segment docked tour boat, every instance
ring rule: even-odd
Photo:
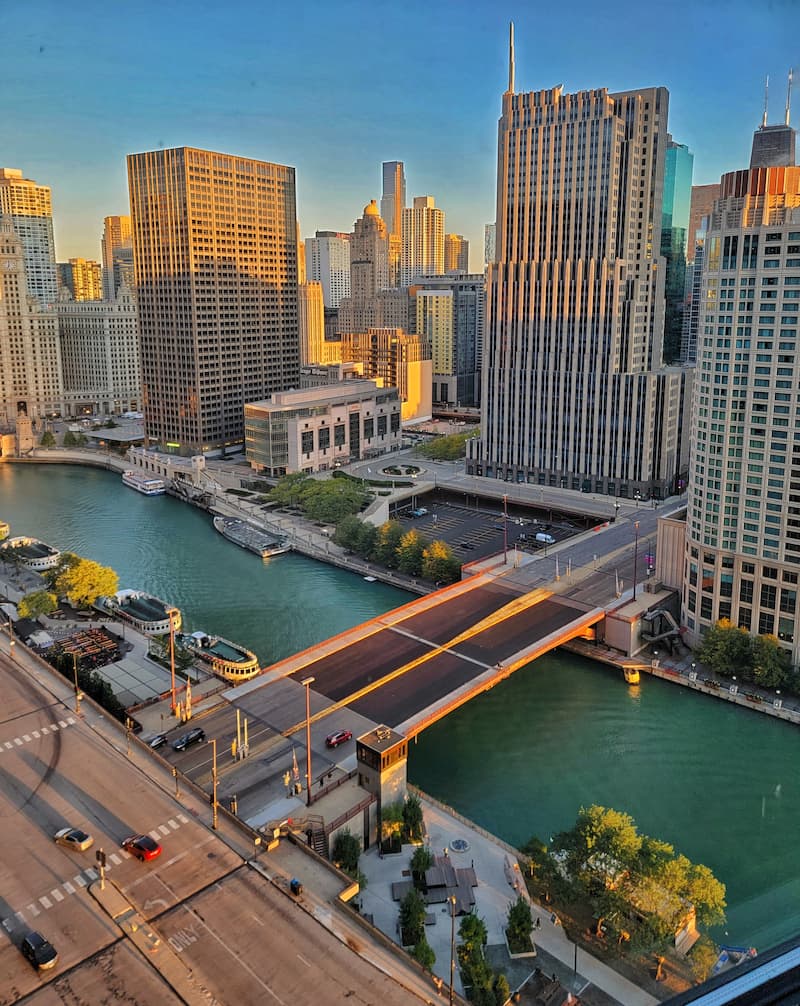
[[[174,631],[178,631],[183,623],[180,610],[142,591],[124,589],[109,597],[98,598],[95,606],[112,617],[130,624],[139,632],[148,636],[157,636],[169,634],[171,625]]]
[[[1,558],[9,561],[12,557],[17,560],[26,568],[39,572],[53,568],[58,564],[61,553],[49,545],[34,538],[23,536],[10,538],[0,546]]]
[[[284,553],[290,551],[291,547],[286,538],[267,531],[247,521],[237,518],[221,516],[216,516],[213,522],[215,529],[229,540],[242,547],[247,549],[264,558]]]
[[[239,682],[255,676],[260,670],[257,655],[241,646],[219,636],[211,636],[201,631],[197,631],[193,633],[180,635],[179,644],[191,652],[200,660],[209,665],[214,674],[233,682]]]
[[[122,473],[122,480],[125,485],[145,495],[149,496],[160,495],[166,493],[166,485],[163,479],[147,475],[146,473],[129,470]]]

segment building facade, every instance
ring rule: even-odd
[[[665,283],[664,358],[667,363],[677,362],[680,357],[686,294],[687,243],[689,239],[689,223],[693,166],[693,155],[687,146],[676,143],[669,136],[665,158],[664,193],[662,207],[661,236],[661,252],[666,264]]]
[[[421,277],[412,288],[416,305],[415,332],[425,337],[431,346],[433,370],[433,404],[445,406],[477,406],[480,401],[480,378],[486,295],[484,275],[457,274],[453,275]]]
[[[423,275],[440,274],[444,272],[444,248],[445,216],[443,211],[435,207],[435,199],[431,196],[414,197],[412,207],[403,209],[402,227],[401,286],[409,286],[416,277]]]
[[[445,237],[444,271],[447,273],[456,271],[465,273],[469,272],[469,241],[461,235],[448,233]]]
[[[335,385],[326,385],[272,394],[266,401],[245,404],[246,458],[253,468],[272,477],[300,471],[311,472],[328,470],[350,462],[374,457],[399,448],[401,439],[400,404],[397,390],[393,388],[380,389],[371,380],[347,380]]]
[[[128,155],[128,170],[136,283],[139,308],[143,407],[146,437],[178,453],[201,453],[244,441],[244,403],[297,384],[299,361],[295,172],[291,167],[187,147]]]
[[[431,418],[432,412],[432,367],[430,346],[422,336],[407,333],[398,328],[374,328],[365,333],[343,334],[340,360],[361,365],[364,378],[375,381],[382,388],[392,387],[398,390],[402,404],[402,421],[407,422]]]
[[[103,292],[102,269],[100,263],[82,258],[71,258],[65,263],[57,263],[57,267],[60,290],[60,297],[66,296],[75,301],[95,301],[103,299]]]
[[[328,231],[316,231],[316,237],[306,239],[305,244],[306,271],[308,280],[321,283],[323,290],[325,309],[337,309],[342,298],[350,295],[350,234]]]
[[[55,311],[40,310],[38,301],[30,296],[26,275],[27,256],[12,217],[0,215],[0,428],[14,432],[19,418],[35,421],[61,415],[63,398],[61,350],[58,333],[58,321]]]
[[[690,263],[694,261],[697,234],[700,229],[704,218],[709,216],[713,208],[714,202],[719,197],[720,185],[717,183],[699,186],[692,186],[688,230],[687,261]]]
[[[483,356],[481,438],[471,441],[466,470],[475,475],[631,497],[667,496],[686,475],[689,457],[686,424],[691,398],[691,372],[662,366],[665,265],[659,253],[669,95],[664,87],[617,93],[601,89],[566,94],[561,87],[523,94],[514,93],[512,73],[499,124],[496,262],[489,264],[485,347]]]
[[[484,233],[484,265],[486,266],[495,261],[496,249],[496,223],[485,224]]]
[[[723,177],[703,248],[700,322],[698,334],[696,387],[692,420],[694,435],[688,502],[683,621],[694,644],[715,621],[725,618],[755,634],[775,634],[796,667],[800,662],[800,629],[798,605],[800,590],[800,380],[800,167],[784,165],[731,172]]]
[[[131,291],[123,286],[114,299],[83,302],[64,300],[57,305],[63,374],[64,415],[79,416],[90,412],[96,415],[111,415],[129,411],[139,411],[142,397],[141,392],[140,354],[136,301]]]
[[[53,310],[58,296],[56,263],[50,188],[23,177],[21,170],[10,168],[0,168],[0,215],[4,214],[10,217],[23,248],[25,261],[25,271],[28,294],[34,297],[42,310]]]
[[[304,365],[323,362],[325,355],[324,347],[325,335],[324,304],[322,286],[319,282],[305,282],[298,285],[298,311],[300,338],[300,364]]]
[[[129,214],[104,217],[104,227],[101,242],[101,254],[103,273],[103,299],[113,300],[119,288],[125,284],[132,292],[134,288],[132,254],[131,221]]]

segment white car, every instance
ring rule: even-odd
[[[55,842],[65,848],[75,851],[86,851],[92,846],[94,841],[93,837],[79,829],[69,828],[63,828],[56,833],[54,837]]]

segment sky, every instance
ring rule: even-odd
[[[59,0],[0,1],[0,163],[52,188],[57,259],[79,256],[99,259],[103,216],[128,213],[125,154],[165,146],[195,146],[292,165],[297,169],[298,217],[304,238],[318,229],[349,231],[371,198],[380,199],[380,164],[386,160],[404,160],[408,197],[432,194],[446,215],[446,230],[470,238],[472,269],[482,270],[484,223],[494,220],[497,121],[507,78],[508,21],[515,21],[517,92],[563,85],[567,91],[598,87],[621,90],[662,84],[670,90],[669,131],[695,153],[694,184],[716,182],[724,171],[747,167],[752,133],[762,118],[765,74],[771,75],[770,122],[783,121],[788,68],[800,66],[800,0],[622,0],[604,5],[595,0],[556,4],[442,0],[336,0],[278,3],[274,0],[128,0],[79,0],[71,5]],[[800,124],[800,73],[796,73],[793,125]]]

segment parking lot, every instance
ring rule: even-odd
[[[555,519],[551,511],[542,511],[531,508],[510,508],[507,519],[502,511],[487,509],[483,500],[478,507],[457,501],[440,491],[414,497],[414,502],[408,501],[398,507],[395,516],[402,524],[404,531],[414,529],[427,539],[442,539],[449,545],[458,559],[465,563],[501,552],[504,546],[504,526],[507,522],[507,544],[509,549],[545,554],[550,543],[536,542],[536,533],[546,534],[554,539],[554,544],[565,540],[582,530],[573,524]]]

